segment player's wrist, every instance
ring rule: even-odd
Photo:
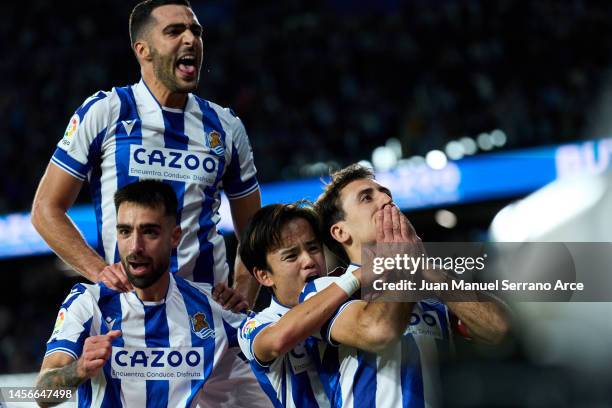
[[[335,281],[336,285],[340,287],[347,295],[350,298],[354,293],[360,289],[360,280],[356,277],[351,269],[349,269]]]
[[[74,362],[75,366],[75,374],[78,379],[82,381],[84,381],[94,376],[92,375],[94,374],[90,375],[87,371],[85,361],[83,356],[82,355],[79,359]]]

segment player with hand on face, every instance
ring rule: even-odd
[[[349,267],[342,277],[325,278],[325,260],[320,236],[319,221],[312,209],[296,204],[289,205],[277,204],[264,207],[257,212],[249,224],[242,239],[241,256],[247,267],[262,285],[272,290],[272,298],[270,306],[259,313],[253,314],[242,325],[239,336],[240,345],[264,390],[276,406],[289,407],[326,407],[331,404],[325,392],[325,379],[319,377],[309,344],[313,342],[311,335],[320,337],[322,332],[326,332],[325,324],[350,297],[360,288],[361,268]],[[350,345],[372,351],[382,351],[405,331],[410,312],[411,304],[371,304],[359,301],[349,305],[352,310],[351,320],[337,326],[332,335]],[[298,304],[300,294],[308,283],[324,281],[326,287],[303,303]],[[403,239],[410,242],[409,225],[404,219],[403,237],[394,236],[391,230],[381,234],[381,239]]]
[[[344,338],[347,332],[344,327],[356,318],[355,308],[350,304],[339,312],[330,323],[326,345],[320,342],[315,348],[317,352],[319,376],[325,379],[326,389],[333,407],[347,407],[360,406],[383,407],[437,406],[442,403],[437,377],[439,359],[451,352],[453,335],[450,320],[454,314],[466,325],[471,335],[479,339],[493,343],[500,341],[508,329],[508,319],[502,307],[494,302],[442,302],[438,299],[427,299],[416,303],[409,313],[410,323],[400,339],[374,354],[363,348],[350,347]],[[394,205],[390,190],[377,182],[371,170],[359,165],[352,165],[333,174],[332,180],[314,206],[321,219],[323,239],[326,245],[341,258],[355,265],[361,265],[364,246],[376,244],[381,233],[378,227],[381,219],[392,220],[384,223],[388,232],[401,231],[405,218]],[[326,286],[315,281],[308,284],[300,298],[302,302]],[[357,330],[353,335],[361,334]]]

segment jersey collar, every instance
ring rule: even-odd
[[[193,95],[190,93],[188,93],[184,109],[172,108],[162,106],[159,102],[155,97],[146,83],[142,77],[139,82],[134,86],[134,92],[139,94],[140,97],[147,101],[148,101],[147,106],[156,106],[160,109],[166,111],[176,113],[182,113],[186,111],[192,101]]]
[[[291,308],[287,306],[282,304],[273,294],[271,297],[270,309],[274,312],[278,313],[283,314],[290,310]]]

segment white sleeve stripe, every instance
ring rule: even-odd
[[[232,200],[241,198],[245,197],[258,190],[259,189],[259,185],[257,182],[255,185],[245,191],[241,193],[233,194],[231,195],[226,193],[228,199]]]
[[[86,176],[83,175],[75,171],[54,157],[53,158],[52,156],[51,161],[61,169],[73,176],[83,181],[85,180]]]
[[[342,305],[341,307],[333,318],[329,325],[326,336],[326,339],[328,343],[334,346],[337,346],[341,343],[335,342],[333,341],[331,337],[332,329],[333,326],[336,321],[336,320],[342,313],[346,308],[346,307],[352,303],[359,301],[360,300],[351,300]]]
[[[60,347],[53,349],[46,352],[44,356],[45,358],[57,352],[59,352],[70,355],[72,357],[76,360],[78,360],[78,356],[71,350],[66,348]]]

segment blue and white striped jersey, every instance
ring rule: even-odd
[[[113,341],[112,355],[98,375],[78,386],[78,403],[80,407],[186,407],[206,396],[199,395],[204,384],[225,358],[229,347],[237,347],[237,329],[245,316],[224,310],[212,300],[207,285],[195,283],[170,275],[170,283],[165,300],[160,302],[142,302],[134,292],[122,293],[111,290],[103,285],[76,284],[61,306],[54,330],[47,344],[46,356],[59,352],[67,353],[76,359],[81,355],[85,339],[91,336],[104,334],[111,330],[121,330],[123,335]]]
[[[253,313],[242,323],[238,336],[240,346],[250,363],[254,373],[264,391],[272,401],[275,407],[280,408],[330,407],[330,403],[326,396],[315,366],[314,362],[308,353],[306,344],[314,339],[308,339],[304,342],[299,344],[286,354],[270,362],[261,362],[257,360],[253,352],[253,344],[256,337],[265,327],[274,324],[291,309],[279,303],[273,296],[270,306],[257,314]]]
[[[440,396],[438,362],[440,355],[446,356],[451,350],[452,337],[449,321],[448,310],[445,305],[434,300],[428,300],[415,303],[409,325],[401,339],[382,353],[375,354],[333,342],[331,338],[331,329],[336,319],[351,301],[347,302],[330,320],[330,324],[324,327],[321,338],[309,351],[316,362],[320,377],[333,408],[370,407],[374,408],[417,407],[425,407],[438,406],[442,404]],[[337,278],[325,277],[307,283],[299,298],[303,302],[332,283]]]
[[[229,270],[227,263],[224,242],[216,227],[219,221],[220,189],[224,189],[230,200],[247,196],[258,189],[252,151],[242,122],[228,110],[189,93],[184,111],[160,106],[142,79],[134,86],[116,87],[110,92],[98,92],[86,100],[73,116],[50,161],[78,179],[89,180],[98,228],[97,252],[111,264],[119,261],[115,234],[116,219],[113,196],[116,190],[139,179],[161,179],[172,185],[178,197],[180,222],[183,234],[180,244],[172,254],[171,271],[187,279],[212,284],[227,281]]]

